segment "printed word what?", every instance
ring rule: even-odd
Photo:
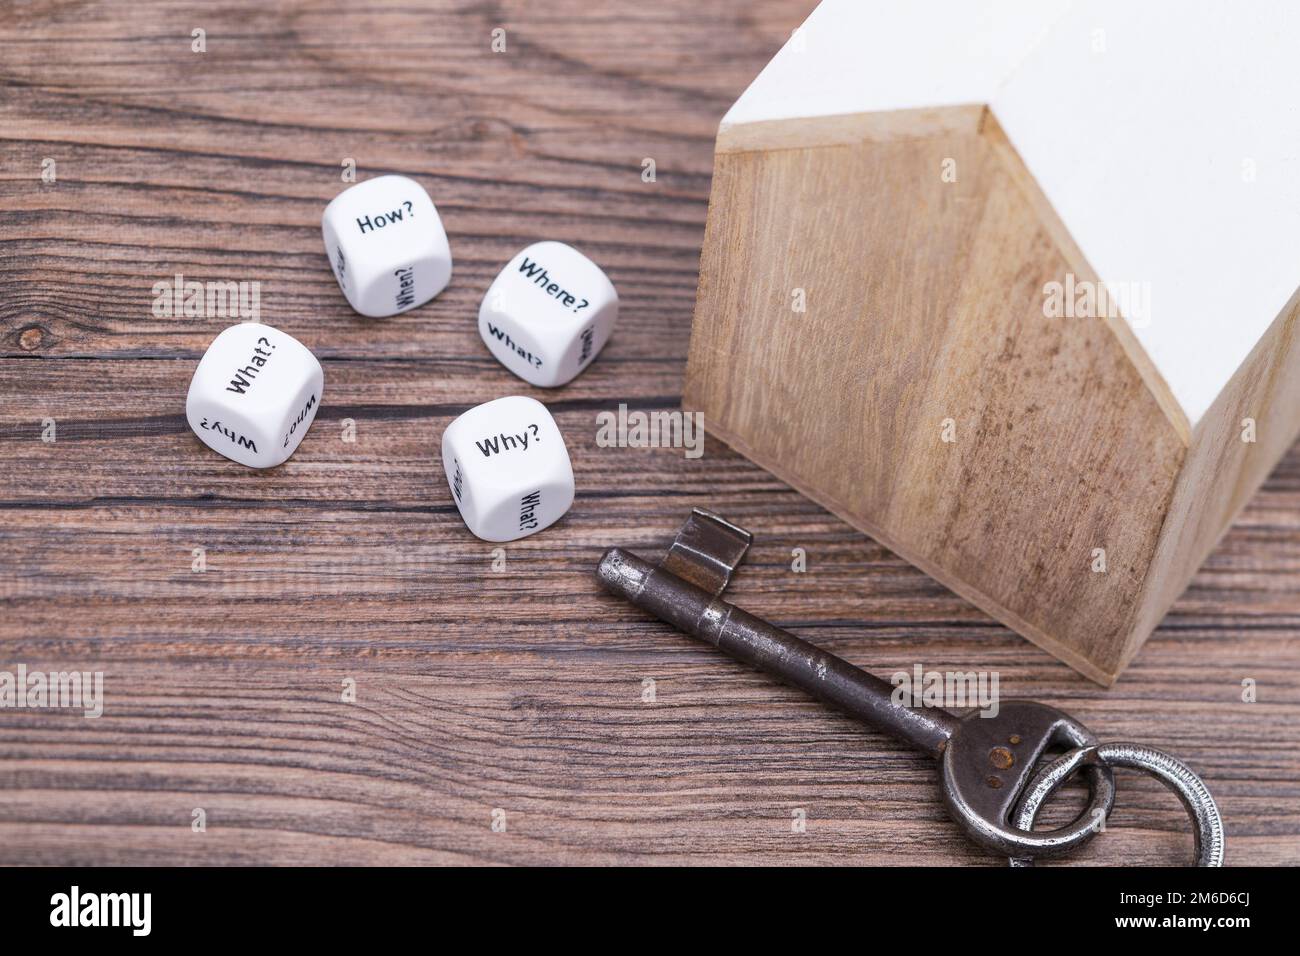
[[[236,371],[227,387],[228,391],[245,394],[245,390],[251,387],[251,379],[255,379],[259,372],[264,369],[275,347],[265,336],[258,338],[256,346],[248,364]]]
[[[186,400],[186,416],[191,428],[206,445],[228,458],[250,467],[267,468],[280,464],[294,452],[316,416],[323,393],[323,372],[319,363],[305,346],[283,332],[262,324],[246,323],[228,328],[215,338],[196,368]]]

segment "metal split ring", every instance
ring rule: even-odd
[[[964,717],[949,739],[941,758],[941,791],[950,814],[973,840],[997,853],[1011,857],[1059,855],[1071,851],[1094,837],[1115,802],[1114,772],[1100,761],[1079,768],[1091,791],[1089,803],[1074,821],[1058,829],[1035,831],[1012,823],[1021,795],[1036,778],[1033,771],[1041,755],[1050,749],[1086,748],[1099,742],[1083,724],[1053,707],[1034,701],[1001,701],[997,718],[987,719],[977,711]],[[990,762],[999,751],[1002,755],[1002,765]]]
[[[1134,768],[1152,774],[1176,794],[1194,822],[1196,866],[1221,867],[1224,856],[1224,829],[1217,805],[1202,780],[1182,762],[1167,754],[1146,746],[1130,743],[1109,743],[1077,748],[1062,755],[1042,770],[1027,788],[1014,818],[1015,825],[1022,830],[1032,830],[1039,807],[1079,768],[1098,766]],[[1033,859],[1012,857],[1009,864],[1014,867],[1033,866]],[[1100,829],[1104,818],[1097,818],[1095,826]]]

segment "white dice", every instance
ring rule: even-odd
[[[468,528],[486,541],[501,542],[519,539],[548,527],[565,514],[574,500],[574,476],[564,440],[553,418],[543,404],[526,396],[504,397],[469,409],[448,425],[442,436],[442,459],[452,495]]]
[[[551,387],[566,384],[588,366],[609,339],[618,315],[618,295],[612,283],[595,263],[565,243],[546,241],[528,246],[511,260],[490,286],[480,308],[479,331],[492,354],[516,375],[533,385]]]
[[[452,261],[447,237],[433,201],[418,183],[404,176],[388,175],[358,183],[331,200],[322,217],[323,242],[337,281],[352,307],[363,316],[380,317],[395,315],[427,302],[445,288],[451,277]]]
[[[323,369],[313,354],[294,338],[265,324],[245,323],[227,328],[212,341],[193,375],[186,401],[186,414],[189,425],[206,445],[232,460],[256,468],[269,468],[282,463],[295,451],[316,416],[323,393]]]

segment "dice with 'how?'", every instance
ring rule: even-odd
[[[483,300],[479,315],[479,332],[491,352],[506,367],[530,384],[552,388],[567,383],[583,371],[603,348],[612,333],[618,314],[618,293],[604,272],[586,256],[562,242],[546,241],[528,246],[513,258],[493,281]]]
[[[356,184],[334,198],[325,209],[322,219],[322,232],[326,252],[339,285],[354,310],[367,317],[385,317],[401,313],[429,301],[446,287],[451,277],[452,261],[448,239],[436,207],[425,190],[415,181],[404,176],[387,175]]]
[[[442,460],[452,495],[466,525],[477,536],[487,541],[502,542],[524,537],[550,526],[567,512],[575,497],[574,475],[564,440],[551,414],[543,404],[529,397],[508,396],[471,408],[449,424],[442,435]]]
[[[223,330],[207,349],[193,375],[186,400],[186,414],[189,425],[204,443],[226,457],[253,468],[268,468],[281,464],[293,454],[316,416],[323,393],[323,371],[317,358],[296,339],[270,326],[258,323],[242,323]]]

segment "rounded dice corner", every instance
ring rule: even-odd
[[[196,436],[213,451],[246,466],[263,470],[282,464],[296,451],[316,417],[324,394],[324,370],[311,351],[287,333],[259,323],[240,323],[221,332],[208,347],[195,370],[186,397],[186,419]]]
[[[415,309],[439,295],[451,281],[453,265],[449,241],[435,204],[419,182],[401,175],[385,175],[358,183],[341,192],[326,207],[322,215],[322,239],[334,276],[352,309],[367,318],[386,318]]]
[[[554,388],[568,384],[592,364],[612,335],[618,316],[618,294],[612,282],[597,264],[572,246],[551,239],[531,244],[511,258],[494,279],[483,298],[479,312],[479,332],[490,353],[516,376],[537,387]]]
[[[567,515],[575,498],[575,491],[571,480],[567,483],[561,482],[542,485],[503,502],[481,520],[478,528],[469,528],[474,534],[484,540],[498,543],[517,540],[539,533],[553,526]]]
[[[558,521],[571,507],[575,492],[572,466],[562,434],[545,404],[526,396],[506,396],[469,409],[448,425],[441,440],[442,460],[454,501],[469,530],[483,540],[497,542],[516,540],[541,531]]]

